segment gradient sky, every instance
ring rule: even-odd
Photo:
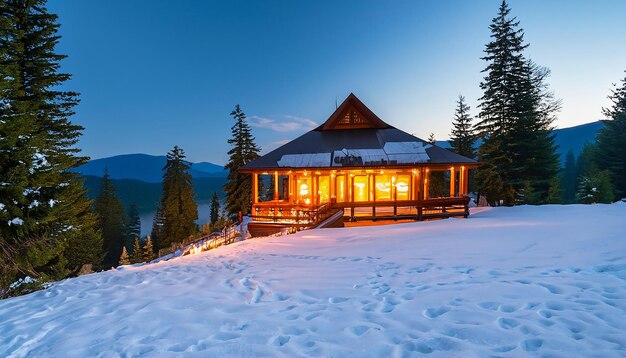
[[[80,145],[86,155],[96,158],[129,153],[164,154],[176,144],[186,150],[189,160],[225,164],[232,120],[229,114],[238,103],[249,117],[257,140],[264,153],[320,124],[335,110],[335,97],[340,102],[352,91],[387,123],[425,139],[432,131],[438,139],[448,139],[457,96],[465,95],[475,116],[485,64],[480,58],[490,35],[488,27],[498,9],[499,1],[194,1],[50,0],[49,11],[59,14],[61,40],[57,51],[69,55],[61,67],[74,76],[64,87],[81,92],[81,101],[73,121],[86,127]],[[626,1],[579,1],[511,0],[512,14],[518,17],[530,46],[526,52],[535,62],[552,69],[551,87],[564,104],[556,125],[562,128],[602,119],[601,108],[610,104],[606,97],[612,85],[624,77],[626,66]]]

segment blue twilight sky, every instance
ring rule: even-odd
[[[226,162],[231,122],[229,113],[237,103],[250,118],[257,141],[264,153],[322,123],[345,97],[352,91],[386,122],[425,139],[432,131],[438,139],[447,139],[458,94],[465,94],[475,116],[484,61],[479,60],[489,37],[488,26],[498,10],[499,1],[195,1],[50,0],[49,9],[60,16],[62,38],[57,50],[70,56],[62,63],[63,70],[74,75],[65,87],[81,92],[82,101],[73,120],[86,128],[79,146],[92,158],[131,153],[164,154],[176,144],[184,148],[192,161]],[[610,104],[606,97],[612,84],[623,78],[626,67],[626,1],[512,0],[509,4],[526,32],[527,54],[539,64],[552,69],[550,84],[564,105],[556,125],[566,127],[601,119],[601,108]]]

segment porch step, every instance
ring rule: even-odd
[[[344,227],[344,214],[343,210],[338,209],[336,212],[318,224],[311,228],[331,228]]]

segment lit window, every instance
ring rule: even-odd
[[[330,183],[329,176],[320,176],[319,178],[319,182],[318,195],[321,204],[329,202],[330,196]]]
[[[355,202],[361,202],[368,201],[369,188],[368,181],[368,176],[360,175],[354,177],[354,187],[353,192]]]
[[[396,180],[395,182],[396,192],[396,196],[397,200],[408,200],[411,198],[409,197],[410,191],[410,181],[411,177],[408,175],[399,175]]]
[[[345,177],[344,175],[340,175],[336,177],[336,181],[337,191],[336,189],[337,197],[337,202],[345,202],[346,198],[345,193]]]
[[[310,177],[303,177],[305,178],[300,178],[297,180],[298,196],[298,201],[299,203],[308,205],[311,204],[311,189],[310,191],[311,186]]]
[[[391,186],[391,175],[375,175],[375,191],[376,189],[375,196],[377,201],[387,201],[392,199]]]

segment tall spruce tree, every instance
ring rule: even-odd
[[[91,203],[87,198],[81,180],[70,170],[86,162],[89,158],[80,156],[75,146],[83,128],[72,123],[69,118],[74,114],[73,108],[78,102],[78,93],[61,90],[62,85],[70,78],[69,74],[61,73],[59,62],[66,56],[56,53],[55,48],[59,40],[57,16],[48,12],[44,0],[3,0],[0,9],[0,169],[0,204],[0,296],[6,291],[6,285],[18,278],[28,276],[44,280],[60,278],[84,264],[99,264],[101,238],[95,227],[96,218],[91,209]]]
[[[248,174],[239,173],[238,170],[246,164],[258,158],[260,149],[255,143],[255,138],[252,136],[250,128],[246,120],[246,116],[238,104],[231,113],[235,122],[231,129],[232,136],[227,142],[233,147],[228,151],[229,161],[225,167],[229,171],[228,176],[228,180],[224,187],[226,194],[226,209],[231,217],[236,217],[239,211],[245,216],[250,212],[252,201],[252,177]]]
[[[458,100],[453,122],[453,128],[449,142],[452,151],[460,155],[470,158],[475,158],[476,154],[474,147],[475,140],[474,129],[471,123],[472,119],[469,113],[470,106],[465,103],[465,96],[460,95]]]
[[[141,222],[138,210],[136,203],[132,203],[129,208],[128,213],[128,224],[126,229],[126,233],[125,246],[130,250],[135,240],[141,238]]]
[[[122,252],[119,259],[118,264],[119,266],[126,265],[130,265],[131,263],[129,259],[126,247],[125,246],[122,248]]]
[[[197,227],[195,221],[198,217],[197,205],[194,200],[194,196],[192,184],[192,178],[189,173],[190,163],[185,160],[185,155],[183,150],[176,145],[167,155],[167,161],[164,169],[163,180],[163,194],[161,204],[163,216],[162,240],[166,245],[181,242],[197,232]]]
[[[130,259],[131,263],[134,263],[132,264],[143,262],[143,259],[144,255],[143,251],[139,238],[135,238],[134,243],[133,241],[132,253]]]
[[[561,174],[561,186],[563,189],[563,202],[569,204],[574,203],[576,199],[577,185],[577,179],[576,160],[572,149],[570,148],[566,156],[565,165]]]
[[[212,198],[210,208],[210,220],[211,226],[214,226],[218,220],[220,215],[220,207],[219,198],[216,191],[215,193],[214,191]]]
[[[103,265],[107,269],[116,266],[123,249],[126,236],[126,223],[127,221],[123,205],[115,192],[115,188],[111,180],[107,169],[106,168],[101,182],[100,191],[95,201],[95,211],[98,216],[98,228],[102,234],[103,242],[103,248],[105,253]]]
[[[613,104],[612,107],[603,109],[603,113],[611,120],[605,121],[603,128],[600,129],[596,138],[597,151],[595,160],[600,170],[606,170],[609,175],[615,191],[619,198],[626,198],[626,76],[622,81],[621,87],[611,90],[609,97]]]
[[[156,210],[155,214],[153,218],[153,222],[150,237],[151,235],[153,246],[157,251],[162,248],[166,247],[167,245],[163,239],[164,232],[163,231],[164,220],[163,211],[160,203]]]
[[[551,125],[555,118],[555,113],[560,107],[560,103],[547,88],[546,79],[550,72],[534,64],[523,57],[523,51],[528,45],[524,43],[523,31],[515,17],[509,17],[510,10],[505,0],[500,5],[498,16],[494,18],[490,27],[492,40],[486,46],[484,60],[489,63],[483,71],[486,75],[480,85],[484,95],[480,98],[480,108],[479,119],[476,128],[483,140],[478,150],[478,158],[484,165],[477,171],[476,180],[479,188],[491,204],[501,202],[505,205],[514,205],[522,193],[532,191],[539,201],[545,201],[552,181],[558,170],[558,160]]]
[[[153,260],[155,255],[154,252],[152,240],[150,236],[147,236],[143,251],[143,261],[145,262],[149,262]]]

